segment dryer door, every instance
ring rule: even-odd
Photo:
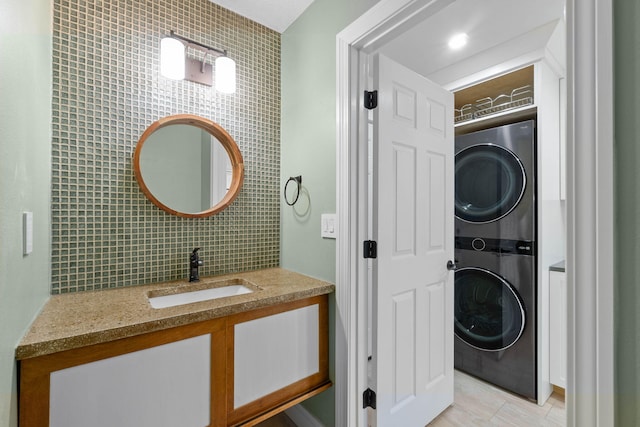
[[[492,351],[504,350],[514,344],[521,337],[526,322],[525,311],[520,298],[515,289],[504,279],[488,270],[470,267],[458,270],[455,274],[455,286],[454,309],[455,320],[454,327],[455,334],[466,343],[481,350]]]
[[[498,220],[512,211],[520,202],[526,186],[526,175],[522,164],[513,152],[505,148],[490,144],[479,144],[467,148],[457,153],[455,157],[455,216],[462,220],[474,223],[485,223]]]

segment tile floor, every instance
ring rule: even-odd
[[[544,406],[539,406],[535,403],[508,392],[458,371],[455,371],[455,385],[454,404],[427,426],[430,427],[500,427],[504,426],[517,427],[560,427],[565,426],[565,408],[564,397],[554,393]],[[285,414],[280,414],[260,424],[259,427],[297,427]]]
[[[429,427],[486,427],[503,426],[522,427],[537,426],[557,427],[566,426],[564,397],[555,393],[548,399],[544,406],[540,406],[533,402],[513,394],[461,372],[455,371],[455,382],[454,403],[430,424]]]

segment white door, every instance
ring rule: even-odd
[[[423,427],[453,403],[453,272],[447,270],[447,263],[454,255],[453,168],[454,162],[453,95],[425,78],[381,55],[374,57],[374,86],[378,91],[378,106],[374,111],[373,239],[377,241],[377,258],[373,264],[373,347],[370,388],[376,392],[376,411],[371,412],[370,424],[382,427]]]

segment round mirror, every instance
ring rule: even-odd
[[[174,115],[158,120],[148,127],[139,140],[133,157],[133,166],[136,179],[146,197],[157,206],[168,213],[183,217],[196,218],[209,216],[226,208],[238,196],[244,177],[244,168],[243,161],[239,148],[231,136],[219,125],[209,120],[193,115]]]

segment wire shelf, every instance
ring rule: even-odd
[[[511,90],[510,94],[500,94],[494,98],[486,97],[478,100],[473,104],[466,104],[459,109],[455,109],[454,116],[454,123],[460,123],[485,117],[502,112],[531,105],[533,105],[533,92],[531,84]]]

